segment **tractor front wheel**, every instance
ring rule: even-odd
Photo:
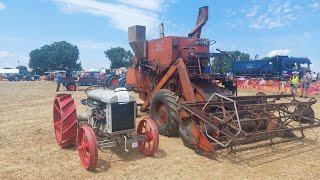
[[[159,136],[157,127],[155,123],[149,118],[144,118],[139,122],[137,130],[137,133],[139,137],[138,144],[139,150],[141,153],[142,154],[147,156],[151,156],[155,153],[158,148],[159,140]]]
[[[93,170],[97,162],[98,158],[98,147],[96,137],[94,132],[92,128],[87,125],[84,125],[80,128],[79,129],[77,138],[77,142],[78,152],[82,166],[87,170],[89,171]]]
[[[177,100],[178,102],[178,97],[174,95],[174,93],[166,89],[161,89],[153,95],[153,96],[150,103],[150,108],[151,118],[156,124],[158,128],[159,132],[159,134],[167,136],[177,136],[178,134],[178,127],[179,129],[178,120],[178,107]]]

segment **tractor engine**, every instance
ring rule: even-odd
[[[131,95],[129,95],[125,88],[119,88],[115,90],[110,90],[98,89],[92,90],[87,93],[88,96],[87,99],[82,100],[82,104],[86,105],[87,109],[85,113],[78,116],[78,121],[86,121],[93,129],[96,135],[107,136],[111,134],[135,131],[136,107],[136,103],[135,98]]]

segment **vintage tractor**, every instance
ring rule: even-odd
[[[135,99],[132,95],[129,95],[125,88],[119,88],[115,90],[103,89],[88,89],[86,92],[88,98],[81,101],[83,105],[86,105],[87,109],[85,113],[77,117],[76,109],[74,101],[70,94],[59,94],[55,97],[53,111],[54,126],[56,141],[63,148],[72,145],[77,141],[78,154],[83,167],[90,171],[94,169],[98,159],[98,148],[107,148],[122,145],[124,146],[125,151],[129,152],[128,148],[134,148],[138,147],[139,151],[144,155],[149,156],[153,155],[157,151],[159,140],[158,129],[154,122],[149,117],[142,119],[136,127],[136,109],[137,105]]]
[[[140,110],[145,111],[150,108],[150,117],[156,124],[161,135],[171,136],[180,135],[185,145],[201,153],[216,156],[215,149],[223,147],[234,149],[233,147],[255,141],[268,140],[274,143],[304,138],[303,129],[318,127],[320,123],[311,106],[317,102],[314,98],[303,102],[297,101],[293,95],[267,95],[260,93],[255,96],[235,96],[237,91],[236,83],[229,79],[222,73],[211,72],[210,58],[225,55],[222,50],[218,53],[210,53],[209,48],[215,41],[200,37],[202,28],[208,20],[208,7],[201,7],[199,11],[196,27],[186,37],[174,36],[164,36],[163,26],[160,26],[160,38],[148,41],[146,39],[146,27],[137,25],[128,28],[129,43],[135,54],[133,61],[134,67],[127,69],[127,84],[133,86],[135,91],[144,102]],[[301,136],[297,137],[296,131],[301,132]]]

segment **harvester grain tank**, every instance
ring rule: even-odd
[[[201,37],[201,30],[208,20],[208,7],[199,8],[198,20],[195,27],[186,37],[176,36],[162,36],[158,39],[146,41],[146,27],[137,25],[128,28],[129,43],[135,54],[133,62],[134,66],[127,71],[127,84],[133,86],[135,91],[144,102],[140,110],[145,111],[150,108],[150,117],[156,124],[161,135],[171,136],[180,135],[185,145],[196,150],[197,152],[216,156],[215,149],[219,147],[230,147],[255,141],[273,139],[277,137],[290,137],[289,141],[305,137],[302,130],[319,126],[319,119],[315,118],[311,105],[316,103],[315,98],[305,102],[298,101],[291,95],[267,95],[260,93],[256,96],[236,96],[236,84],[223,74],[215,74],[210,71],[210,58],[224,55],[224,53],[210,53],[209,48],[215,41]],[[297,138],[295,131],[301,132],[301,136]]]

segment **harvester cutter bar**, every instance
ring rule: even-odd
[[[233,102],[224,100],[223,98],[214,98],[208,102],[209,101],[194,102],[196,103],[186,102],[181,102],[181,108],[185,110],[196,119],[203,122],[204,125],[210,125],[221,133],[219,138],[215,139],[216,141],[210,143],[216,148],[229,147],[233,147],[254,142],[266,140],[270,140],[272,143],[258,144],[257,146],[243,148],[245,149],[260,148],[258,147],[268,146],[271,144],[277,144],[283,142],[287,142],[304,138],[303,130],[318,127],[320,126],[320,120],[317,118],[304,112],[317,102],[316,99],[312,98],[308,101],[304,102],[298,101],[291,95],[268,95],[264,96],[252,96],[232,97],[228,97],[236,102],[236,109],[234,109]],[[216,107],[221,107],[231,115],[233,124],[236,124],[235,116],[235,112],[242,113],[248,113],[264,115],[274,114],[270,116],[255,116],[251,118],[244,117],[240,119],[240,123],[255,122],[273,120],[277,120],[277,126],[266,130],[255,130],[251,132],[241,131],[241,133],[237,134],[232,130],[223,128],[218,123],[223,123],[223,119],[219,118],[225,114],[225,112],[206,112],[202,110],[207,106]],[[286,138],[274,143],[272,139],[278,137]],[[236,126],[226,123],[229,128],[234,128],[234,130],[239,130]],[[301,123],[301,121],[297,120],[299,118],[310,121],[310,123]],[[300,131],[302,135],[299,137],[292,133],[295,131]],[[282,99],[291,100],[291,102],[275,101]],[[221,146],[221,144],[227,144],[227,146]],[[295,109],[299,109],[299,111],[292,111]],[[278,113],[277,116],[273,113]],[[273,99],[270,101],[267,99]]]
[[[203,121],[204,121],[204,123],[209,125],[215,129],[215,130],[219,130],[221,133],[230,138],[234,138],[237,137],[230,132],[226,131],[222,129],[221,129],[213,124],[213,120],[203,114],[202,111],[201,111],[186,104],[183,104],[183,102],[181,107],[191,114],[195,116]]]

